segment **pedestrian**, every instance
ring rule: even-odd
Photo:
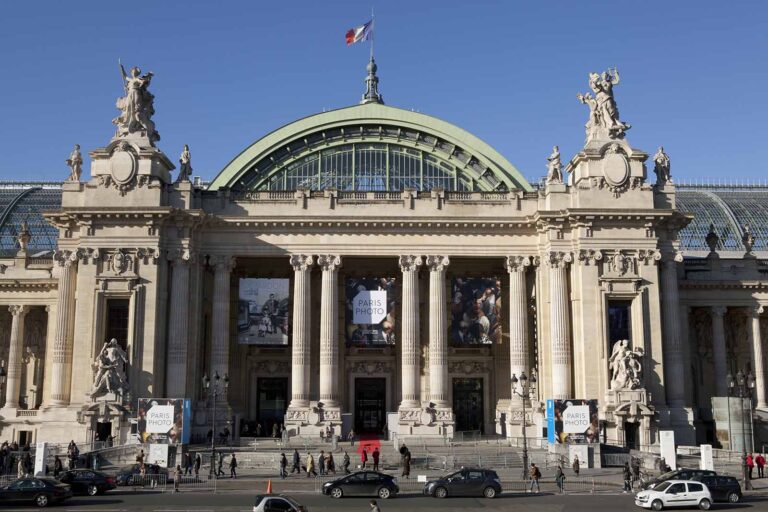
[[[179,492],[179,487],[182,476],[182,470],[180,465],[177,465],[175,470],[174,473],[174,492]]]
[[[367,447],[364,446],[361,455],[362,470],[366,468],[366,464],[368,460],[368,456]]]
[[[575,455],[573,460],[572,467],[574,472],[577,477],[579,476],[580,467],[580,463],[579,459],[577,455]]]
[[[202,463],[202,459],[200,453],[195,454],[194,471],[196,479],[199,475],[199,471]]]
[[[326,461],[326,474],[331,473],[332,473],[336,476],[335,463],[333,456],[331,452],[329,452]]]
[[[349,455],[346,450],[344,453],[343,462],[343,468],[345,472],[345,474],[350,474],[349,468],[350,464],[350,459]]]
[[[632,467],[633,477],[633,482],[637,482],[640,478],[640,459],[636,457],[634,458],[633,459]]]
[[[370,511],[373,512],[381,512],[381,510],[377,504],[376,500],[371,500],[369,504],[370,504]]]
[[[410,450],[406,448],[406,450],[403,456],[403,470],[402,475],[408,480],[410,474],[411,458],[411,454]]]
[[[748,474],[750,481],[753,477],[754,461],[753,456],[750,452],[746,458],[746,463],[748,470]]]
[[[375,447],[373,453],[372,452],[373,463],[373,467],[374,471],[378,471],[379,470],[379,466],[380,454],[378,447]]]
[[[187,467],[185,470],[185,475],[190,474],[188,475],[192,475],[194,466],[194,459],[192,455],[192,453],[188,452],[187,457]]]
[[[224,461],[224,453],[220,451],[219,455],[217,467],[216,476],[225,476],[225,474],[222,468]]]
[[[295,449],[293,455],[292,460],[293,458],[293,464],[291,472],[291,474],[296,473],[301,474],[300,460],[300,456],[297,449]]]
[[[534,484],[536,487],[536,492],[540,493],[539,479],[541,478],[541,473],[539,469],[535,464],[536,463],[531,463],[529,472],[530,482],[530,489],[529,487],[530,492],[534,492],[533,491]]]
[[[263,431],[262,426],[260,422],[258,422],[256,426],[256,437],[262,437]]]
[[[277,422],[273,423],[272,436],[275,439],[277,439],[279,435],[278,433],[279,431],[279,427]]]
[[[140,464],[144,463],[145,455],[143,450],[143,448],[138,456],[137,454],[136,461],[136,462]]]
[[[316,471],[315,468],[315,464],[313,456],[309,452],[307,455],[307,466],[306,464],[307,478],[309,478],[312,474],[316,477],[318,476]]]
[[[17,468],[17,478],[22,478],[26,476],[26,469],[25,467],[23,458],[20,457],[18,461]]]
[[[61,461],[58,455],[55,456],[54,465],[54,477],[57,478],[62,471],[63,470],[63,466]]]
[[[285,453],[281,453],[281,456],[279,464],[280,466],[280,477],[284,480],[287,476],[287,468],[288,462]]]
[[[159,465],[155,463],[150,465],[151,482],[151,486],[154,490],[158,485],[158,482],[160,471]],[[178,480],[180,480],[180,476],[179,478]],[[177,480],[176,478],[173,480]]]
[[[561,465],[558,465],[557,468],[555,478],[556,483],[560,493],[564,493],[564,485],[565,475],[564,473]]]
[[[355,440],[355,433],[353,429],[351,429],[348,434],[347,439],[351,444],[351,446],[354,446]]]
[[[765,462],[766,462],[765,458],[762,454],[758,454],[755,458],[755,462],[757,466],[758,470],[758,478],[764,478],[764,470]]]
[[[232,453],[229,465],[230,471],[230,478],[236,479],[237,477],[236,470],[237,466],[237,462],[236,458],[235,453]]]
[[[628,462],[625,462],[623,469],[623,474],[624,484],[623,493],[627,493],[631,491],[631,472],[630,467]]]

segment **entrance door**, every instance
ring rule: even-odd
[[[106,442],[111,436],[111,432],[112,426],[111,422],[97,422],[96,427],[96,435],[97,441]]]
[[[287,407],[288,391],[288,378],[257,378],[257,417],[263,428],[264,435],[272,436],[274,425],[277,424],[279,430],[284,421],[284,415]]]
[[[453,381],[453,409],[456,419],[456,431],[484,431],[483,378],[455,378]]]
[[[359,434],[369,433],[370,434],[380,434],[385,426],[386,420],[386,378],[355,378],[355,418],[354,429]]]
[[[640,449],[638,435],[639,429],[639,425],[636,423],[625,422],[624,426],[625,432],[625,446],[630,449]]]

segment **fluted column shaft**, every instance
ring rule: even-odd
[[[168,340],[168,353],[166,369],[166,396],[176,398],[186,396],[187,357],[189,326],[189,284],[190,278],[189,259],[179,255],[172,260],[172,272]]]
[[[685,407],[685,386],[679,384],[680,379],[684,379],[686,374],[684,360],[683,346],[678,314],[680,310],[677,275],[677,259],[669,258],[663,261],[661,272],[661,278],[662,290],[664,347],[665,351],[664,365],[666,369],[667,393],[668,402],[671,407]]]
[[[436,407],[442,408],[448,407],[448,388],[447,333],[446,312],[447,306],[445,296],[445,269],[450,264],[448,256],[428,256],[426,262],[430,270],[429,291],[430,298],[429,317],[429,366],[430,400]]]
[[[768,409],[768,404],[766,400],[766,378],[761,334],[760,315],[764,310],[763,306],[749,309],[749,314],[751,321],[750,335],[752,344],[754,365],[757,408],[762,409]]]
[[[74,254],[65,252],[55,256],[59,268],[57,313],[53,344],[53,358],[51,370],[51,395],[50,406],[55,407],[60,407],[68,405],[70,400],[72,366],[72,352],[74,329],[75,305],[75,294],[77,271],[77,260]]]
[[[727,371],[725,330],[724,325],[724,316],[727,311],[727,307],[716,306],[711,308],[713,339],[714,372],[715,386],[715,396],[721,397],[728,396]]]
[[[567,265],[572,261],[571,254],[559,252],[551,252],[549,256],[550,326],[551,349],[552,365],[552,395],[554,399],[565,399],[572,398],[572,358],[570,342],[569,317],[569,304],[567,276]]]
[[[423,261],[420,256],[407,255],[401,256],[399,262],[402,273],[402,307],[401,322],[402,328],[401,332],[402,396],[401,408],[415,408],[420,406],[420,382],[419,294],[418,271]]]
[[[234,265],[234,259],[228,256],[216,256],[211,259],[214,270],[212,313],[211,375],[218,373],[221,377],[229,374],[230,317],[231,289],[230,283],[231,277],[231,271]]]
[[[10,336],[10,344],[9,348],[7,378],[6,407],[18,408],[19,404],[19,400],[22,369],[22,358],[24,335],[24,321],[28,308],[24,306],[10,306],[9,309],[12,315],[12,320]]]
[[[526,277],[526,271],[531,262],[530,258],[521,256],[508,256],[506,262],[510,278],[509,305],[510,373],[519,377],[523,372],[528,371],[529,359],[527,308]],[[521,398],[514,393],[514,386],[512,386],[511,398],[513,402],[518,402]]]
[[[338,269],[341,264],[341,257],[337,255],[319,255],[318,262],[322,269],[321,300],[320,345],[320,401],[327,407],[339,407],[338,380]]]
[[[293,315],[292,338],[292,378],[291,399],[290,408],[304,408],[309,406],[310,372],[310,334],[311,312],[311,286],[310,282],[313,259],[311,255],[294,254],[290,256],[290,263],[294,271]]]

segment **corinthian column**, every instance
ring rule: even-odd
[[[719,306],[711,307],[711,312],[713,336],[714,380],[715,378],[715,396],[723,397],[728,395],[727,378],[726,345],[724,323],[724,316],[727,311],[726,307]]]
[[[10,336],[9,358],[8,365],[7,378],[6,407],[18,408],[19,404],[20,387],[21,383],[23,343],[24,337],[24,320],[26,315],[29,310],[26,306],[9,306],[12,317],[12,322]]]
[[[506,260],[507,269],[510,275],[509,310],[510,367],[511,373],[519,377],[523,372],[528,371],[529,362],[527,304],[526,281],[526,271],[531,263],[530,257],[518,256],[508,256]],[[510,396],[513,402],[520,402],[520,397],[514,393],[514,385]]]
[[[310,276],[314,258],[310,255],[294,254],[290,256],[290,263],[294,271],[293,313],[292,342],[292,378],[291,401],[289,408],[305,408],[309,406],[310,361],[310,331],[311,309],[311,293]]]
[[[51,395],[50,406],[55,407],[62,407],[69,404],[70,399],[72,364],[72,354],[75,308],[75,298],[77,259],[76,254],[65,251],[56,254],[55,259],[59,272],[57,302],[58,309],[57,313],[53,344],[53,360],[51,370]]]
[[[338,269],[341,265],[341,257],[337,255],[318,255],[318,264],[322,269],[321,308],[320,343],[320,400],[327,408],[334,408],[339,406],[338,381]]]
[[[188,252],[184,251],[171,255],[172,274],[170,296],[170,308],[168,338],[168,349],[166,369],[166,396],[174,398],[181,398],[186,396],[187,362],[189,323],[189,289],[190,273],[189,264],[190,256]]]
[[[399,263],[403,275],[402,282],[402,307],[401,320],[402,328],[401,333],[402,341],[401,345],[402,363],[402,400],[400,409],[420,408],[420,350],[419,327],[419,300],[418,271],[423,262],[422,257],[411,255],[400,256]]]
[[[685,386],[679,384],[686,374],[684,359],[684,351],[678,315],[680,310],[677,275],[677,264],[682,258],[679,254],[672,258],[668,257],[663,261],[661,271],[661,280],[663,311],[664,366],[666,370],[666,384],[668,403],[671,407],[681,408],[685,406]]]
[[[763,410],[768,409],[768,404],[766,401],[766,378],[761,334],[760,319],[760,315],[765,309],[761,306],[749,308],[749,316],[751,320],[750,338],[752,343],[755,377],[755,383],[757,404],[756,407]]]
[[[426,263],[430,271],[429,292],[430,296],[429,319],[429,365],[430,401],[438,408],[448,408],[447,332],[446,311],[447,306],[445,296],[445,268],[450,264],[448,256],[427,256]]]
[[[212,340],[210,374],[218,373],[222,378],[229,373],[230,318],[230,285],[231,271],[234,266],[234,259],[229,256],[212,256],[210,261],[214,269],[213,298],[212,305]]]
[[[569,301],[566,268],[573,258],[569,253],[553,251],[548,254],[549,272],[550,314],[550,331],[552,366],[551,370],[552,378],[552,398],[557,399],[565,399],[572,398],[572,368],[569,321]]]

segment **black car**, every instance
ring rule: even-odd
[[[701,482],[707,486],[711,494],[713,501],[722,501],[736,503],[741,500],[742,494],[739,482],[736,478],[729,476],[722,476],[705,475],[692,477],[692,480]]]
[[[115,476],[115,484],[119,486],[131,486],[137,483],[141,483],[140,470],[140,464],[135,463],[119,469]],[[151,480],[151,465],[146,465],[146,475],[143,482],[144,484],[148,484]],[[173,478],[169,478],[167,468],[159,468],[159,474],[165,476],[167,482],[171,482]]]
[[[429,481],[425,485],[423,492],[426,495],[440,498],[444,498],[450,496],[483,496],[487,498],[494,498],[502,492],[501,484],[497,473],[491,470],[468,468],[464,468],[459,471],[438,479]]]
[[[45,507],[51,504],[60,502],[72,497],[72,492],[70,487],[52,478],[43,477],[39,478],[21,478],[4,487],[0,488],[0,504],[4,505],[9,504],[34,504],[40,507]]]
[[[362,471],[325,483],[322,489],[323,494],[338,498],[345,496],[377,496],[382,499],[387,499],[399,492],[399,488],[397,485],[393,476],[371,471]]]
[[[645,489],[652,489],[660,483],[669,480],[693,480],[698,479],[695,477],[712,476],[717,476],[714,471],[689,468],[679,468],[679,469],[667,472],[645,483],[643,487]]]
[[[70,485],[73,494],[86,494],[90,496],[94,496],[116,488],[116,478],[97,471],[84,469],[67,470],[59,476],[60,482]]]

